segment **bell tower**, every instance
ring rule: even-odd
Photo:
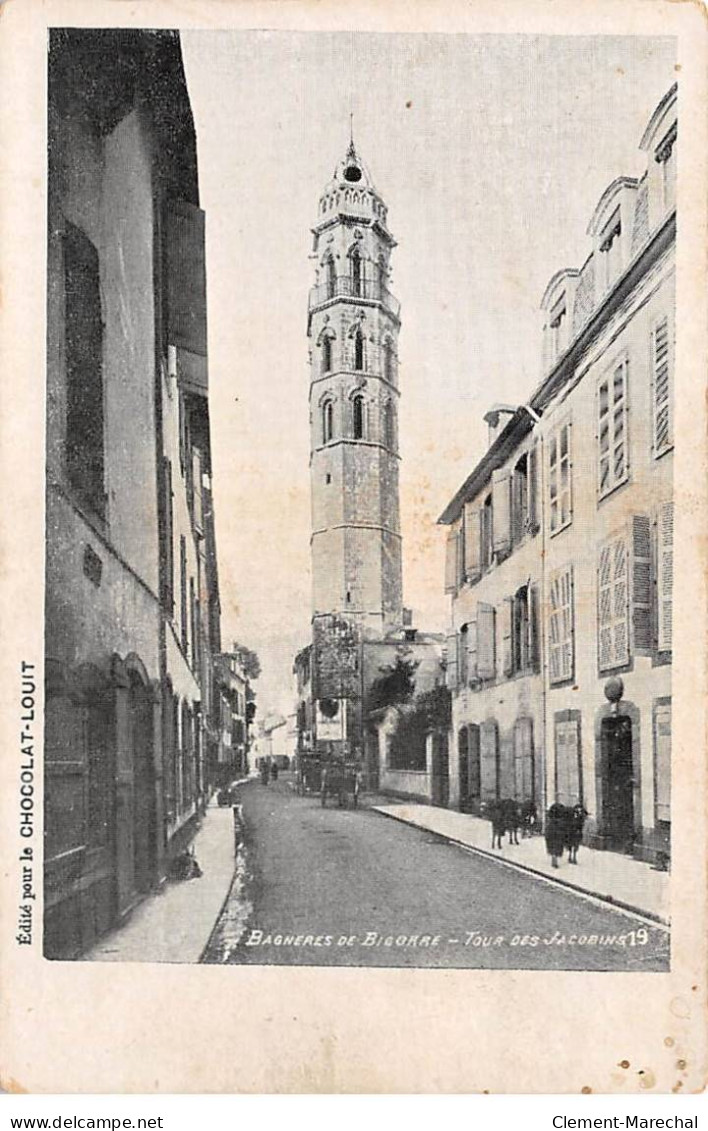
[[[308,332],[310,343],[310,449],[312,520],[313,624],[335,615],[355,626],[362,638],[379,637],[402,622],[402,562],[399,505],[398,401],[398,358],[399,304],[389,290],[390,258],[395,242],[387,227],[387,210],[352,142],[320,198],[312,248],[317,275],[309,297]]]

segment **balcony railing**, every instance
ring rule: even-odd
[[[309,308],[310,312],[332,300],[341,297],[381,302],[385,309],[398,320],[400,310],[400,303],[378,279],[368,279],[364,278],[356,279],[349,275],[345,275],[329,279],[310,289]]]

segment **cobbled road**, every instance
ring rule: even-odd
[[[462,849],[422,830],[389,819],[367,807],[339,809],[332,801],[323,810],[318,797],[298,797],[288,779],[264,786],[254,781],[241,789],[246,841],[241,873],[224,908],[203,961],[211,963],[284,964],[509,969],[666,971],[669,959],[668,933],[628,914]]]

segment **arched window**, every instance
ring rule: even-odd
[[[363,294],[363,267],[361,253],[356,245],[350,253],[351,289],[352,296],[360,296]]]
[[[332,337],[325,335],[322,340],[321,345],[322,354],[321,352],[322,373],[326,373],[330,371],[332,367]]]
[[[352,406],[353,418],[353,437],[358,440],[364,438],[364,428],[365,412],[364,399],[362,395],[358,394],[353,398]]]
[[[324,262],[325,274],[326,294],[327,298],[331,298],[335,297],[336,291],[336,270],[333,257],[330,253]]]
[[[393,344],[391,338],[387,336],[383,345],[384,377],[388,382],[393,383],[394,379],[394,361]]]
[[[393,407],[390,401],[387,401],[384,406],[383,419],[384,442],[387,447],[391,449],[395,448],[395,435]]]
[[[376,268],[377,270],[377,275],[378,293],[376,297],[381,298],[385,292],[386,268],[384,255],[380,254],[377,260]]]
[[[357,327],[354,336],[354,367],[355,371],[362,371],[364,368],[364,339],[361,327]]]
[[[331,441],[333,437],[333,402],[327,399],[322,406],[322,423],[323,443],[327,443]]]

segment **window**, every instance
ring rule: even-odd
[[[322,340],[321,347],[322,372],[327,373],[331,371],[332,367],[332,337],[325,335]]]
[[[364,368],[364,337],[360,326],[357,326],[354,335],[354,371],[362,371]]]
[[[365,411],[364,398],[360,395],[356,395],[353,399],[352,405],[353,427],[353,437],[358,440],[364,438],[364,427]]]
[[[329,399],[324,402],[322,409],[322,427],[323,443],[329,443],[333,437],[333,402]]]
[[[513,600],[512,635],[512,656],[513,670],[517,672],[527,670],[530,665],[530,632],[528,588],[524,586],[518,590]]]
[[[386,401],[384,408],[384,440],[385,446],[392,450],[395,448],[394,410],[390,401]]]
[[[668,321],[664,316],[653,328],[651,338],[653,386],[653,449],[655,457],[659,457],[673,446],[673,390]]]
[[[607,225],[601,237],[600,248],[604,270],[604,280],[606,288],[610,288],[622,270],[621,235],[622,230],[619,209]]]
[[[570,712],[559,712],[556,716],[554,722],[555,768],[555,802],[571,807],[583,803],[580,733],[580,719]]]
[[[333,298],[336,294],[336,270],[333,257],[330,254],[326,259],[324,264],[325,270],[325,276],[326,294],[327,298]]]
[[[514,596],[505,599],[503,606],[502,640],[504,653],[503,668],[505,674],[510,675],[538,670],[539,649],[538,602],[538,591],[536,587],[524,586],[519,588]]]
[[[390,383],[394,383],[395,376],[394,371],[394,361],[393,344],[390,337],[386,337],[383,344],[384,372],[384,378]]]
[[[563,351],[565,346],[567,322],[566,298],[564,293],[552,309],[549,320],[551,351],[551,360],[555,361]]]
[[[482,569],[488,568],[493,563],[493,524],[492,497],[490,493],[485,500],[482,508],[481,517],[481,561]]]
[[[676,177],[675,144],[677,136],[677,126],[675,122],[655,152],[655,161],[661,166],[663,207],[666,212],[675,208],[675,185]]]
[[[549,590],[550,603],[549,614],[549,677],[551,684],[560,683],[573,678],[574,670],[574,639],[572,567],[569,566],[551,575]]]
[[[625,538],[620,536],[607,544],[600,549],[598,572],[598,665],[601,672],[625,665],[629,659],[627,550]]]
[[[383,254],[379,254],[376,264],[377,277],[378,293],[377,297],[382,297],[385,291],[386,275],[386,269],[385,258]]]
[[[66,461],[68,478],[85,503],[101,517],[105,516],[104,465],[103,344],[103,330],[98,253],[88,238],[77,228],[67,222],[63,243],[65,303],[66,423]]]
[[[567,422],[555,430],[550,437],[549,444],[549,496],[550,531],[553,535],[568,526],[572,520],[572,467],[571,444],[571,423]]]
[[[353,296],[363,296],[363,268],[361,254],[358,247],[354,247],[350,253],[351,292]]]
[[[599,497],[603,498],[628,478],[629,469],[627,403],[628,361],[624,359],[599,382],[597,402],[598,446],[598,485]]]
[[[667,822],[671,821],[671,736],[672,732],[671,717],[671,699],[656,701],[654,709],[654,753],[655,775],[655,812],[657,821]]]

